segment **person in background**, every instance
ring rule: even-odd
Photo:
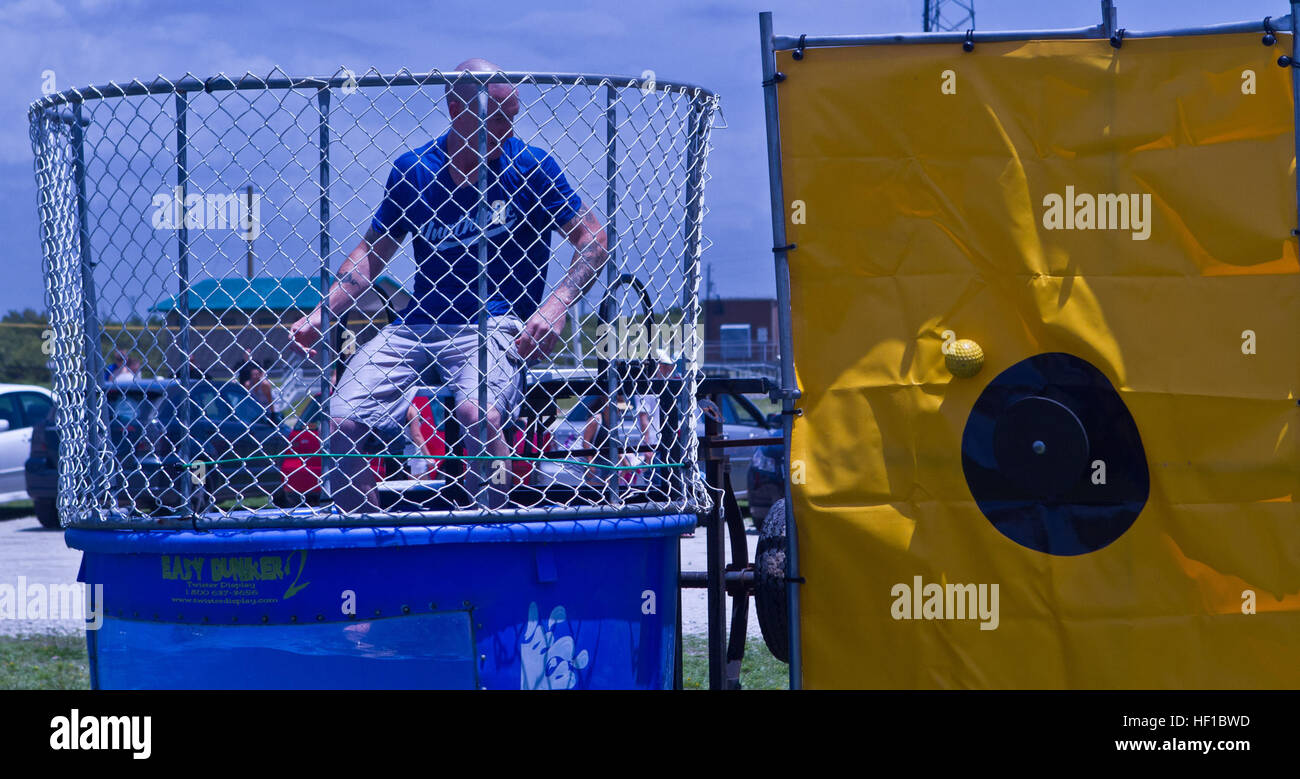
[[[250,394],[260,402],[269,410],[273,409],[274,402],[272,385],[261,368],[251,361],[244,364],[239,371],[238,378],[241,385],[249,390]]]
[[[638,447],[658,447],[662,420],[659,398],[656,394],[637,394],[634,399],[639,436]],[[654,355],[653,379],[663,379],[671,376],[675,367],[675,362],[666,350],[656,349]],[[653,460],[654,451],[641,451],[645,463]]]
[[[125,358],[125,364],[118,368],[113,378],[113,383],[127,383],[134,382],[142,378],[142,364],[140,359],[133,355]]]
[[[114,361],[105,367],[104,378],[104,382],[109,383],[114,382],[121,371],[122,371],[126,361],[126,352],[120,348],[113,351]]]

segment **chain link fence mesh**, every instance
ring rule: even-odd
[[[608,76],[453,72],[340,74],[327,78],[258,77],[161,80],[67,91],[32,104],[30,119],[37,182],[59,444],[59,510],[65,524],[81,526],[434,522],[649,514],[707,509],[711,501],[697,461],[701,257],[710,134],[719,99],[701,87]]]

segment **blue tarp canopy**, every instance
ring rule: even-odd
[[[189,307],[191,311],[200,309],[217,310],[237,309],[250,311],[265,309],[274,310],[315,308],[322,300],[320,278],[291,277],[274,277],[205,279],[192,284],[189,291]],[[154,305],[150,310],[156,312],[168,312],[180,308],[179,295],[173,295]],[[401,285],[388,276],[380,276],[374,283],[390,294],[401,289]]]

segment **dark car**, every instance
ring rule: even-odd
[[[186,492],[195,511],[202,511],[208,504],[235,498],[273,497],[284,485],[280,461],[288,450],[288,433],[276,414],[236,382],[219,383],[205,380],[194,383],[187,393],[179,382],[171,381],[146,422],[132,454],[123,464],[128,500],[140,511],[160,510],[172,513],[184,510]],[[195,468],[186,468],[190,463],[208,463]]]
[[[746,476],[750,515],[756,526],[760,528],[774,502],[784,497],[786,474],[784,444],[758,447],[752,456]]]
[[[152,413],[155,401],[164,395],[164,385],[158,382],[143,382],[106,384],[101,387],[105,395],[108,416],[107,423],[110,443],[118,462],[123,462],[133,453],[143,431],[143,423]],[[55,423],[56,410],[50,406],[47,416],[34,423],[29,456],[24,466],[27,490],[33,501],[36,517],[44,527],[54,528],[60,527],[57,511],[59,433]]]
[[[160,379],[104,385],[107,431],[116,462],[111,487],[119,503],[143,512],[182,513],[188,495],[192,509],[199,511],[216,502],[233,498],[274,495],[283,485],[279,459],[288,449],[286,432],[278,417],[236,382],[195,381],[187,389],[179,380]],[[29,491],[33,496],[52,499],[57,491],[58,434],[50,419],[33,432],[32,455],[27,464]],[[206,462],[201,470],[186,467],[187,463]]]

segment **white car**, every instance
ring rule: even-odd
[[[0,502],[29,499],[25,476],[25,463],[30,454],[33,426],[46,418],[53,404],[52,392],[44,388],[32,385],[0,384]]]

